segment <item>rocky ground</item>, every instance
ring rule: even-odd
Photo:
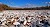
[[[5,27],[50,27],[50,10],[6,10],[1,12],[0,13],[0,27],[4,26]]]

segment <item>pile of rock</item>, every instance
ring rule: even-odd
[[[45,27],[45,26],[47,27],[50,26],[50,14],[49,11],[48,12],[44,12],[44,11],[34,11],[33,13],[32,11],[27,11],[26,13],[25,11],[22,12],[22,11],[4,11],[4,12],[0,13],[0,25],[5,26],[5,27]],[[46,23],[47,23],[47,24]],[[45,24],[46,24],[46,25]]]

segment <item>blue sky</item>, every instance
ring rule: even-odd
[[[35,6],[46,6],[45,2],[50,2],[50,0],[0,0],[0,4],[1,3],[5,4],[9,6],[13,6],[17,7],[26,5],[27,4],[31,4]]]

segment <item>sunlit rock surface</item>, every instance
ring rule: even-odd
[[[4,26],[5,27],[50,27],[50,10],[5,10],[1,12],[0,13],[0,27]]]

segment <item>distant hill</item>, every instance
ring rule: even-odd
[[[4,4],[0,4],[0,11],[5,10],[47,10],[45,9],[49,10],[48,9],[50,10],[50,6],[48,7],[49,6],[42,7],[30,8],[15,8],[8,6]]]
[[[0,4],[0,10],[9,9],[11,7],[8,7],[8,6],[4,4]]]

